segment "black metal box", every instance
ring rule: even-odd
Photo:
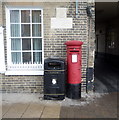
[[[49,100],[55,99],[56,100],[63,100],[65,97],[65,60],[61,59],[47,58],[49,59],[45,59],[44,64],[44,99]]]

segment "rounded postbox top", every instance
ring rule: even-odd
[[[70,46],[80,46],[84,43],[82,41],[72,40],[70,41],[65,42],[65,45]]]

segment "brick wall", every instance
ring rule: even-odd
[[[76,40],[83,41],[84,43],[82,47],[82,81],[83,79],[82,86],[82,90],[85,91],[86,91],[86,71],[87,67],[91,66],[91,67],[95,66],[93,64],[94,54],[92,54],[94,50],[94,35],[93,37],[90,41],[90,44],[89,41],[88,35],[89,29],[89,19],[86,12],[87,3],[83,2],[79,2],[78,10],[78,14],[76,18],[76,6],[75,2],[67,3],[64,2],[60,3],[54,2],[46,3],[48,2],[40,3],[42,2],[37,3],[33,2],[35,3],[3,3],[3,8],[2,12],[3,14],[1,18],[4,20],[3,21],[3,26],[7,26],[5,24],[5,6],[10,4],[16,6],[16,5],[23,6],[27,5],[34,6],[38,6],[43,8],[43,15],[44,23],[43,21],[44,27],[44,56],[45,58],[50,57],[57,57],[66,58],[66,47],[64,44],[65,41],[72,40]],[[3,85],[2,86],[3,92],[42,92],[43,90],[43,76],[6,76],[3,74],[1,74],[2,81]],[[57,7],[61,7],[68,8],[67,15],[68,18],[73,18],[73,28],[69,29],[51,29],[51,19],[52,17],[56,17],[56,9]],[[6,56],[7,58],[6,40],[6,36],[4,40],[5,46],[5,58],[7,61]],[[94,31],[94,26],[93,24],[92,30]],[[89,52],[90,49],[90,54],[88,54]],[[0,9],[1,11],[1,7]]]
[[[93,8],[92,11],[92,17],[88,16],[88,37],[87,41],[88,39],[87,43],[88,41],[87,46],[88,50],[87,51],[87,62],[86,77],[86,91],[88,92],[93,90],[94,86],[94,66],[95,52],[95,7],[94,9],[95,4],[93,3],[88,3],[88,6]]]
[[[0,26],[2,26],[2,2],[0,0]],[[2,90],[2,75],[0,73],[0,90]]]
[[[2,24],[2,2],[0,0],[0,27]]]

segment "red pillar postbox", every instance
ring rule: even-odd
[[[83,43],[84,42],[73,40],[71,41],[69,41],[65,42],[65,45],[67,45],[67,83],[66,92],[66,96],[70,98],[75,99],[81,98],[81,58],[82,54],[81,50],[81,46]]]

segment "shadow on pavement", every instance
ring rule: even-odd
[[[95,60],[95,70],[94,68],[95,83],[94,81],[95,92],[103,93],[118,92],[119,92],[118,84],[119,78],[119,69],[118,67],[113,65],[114,64],[107,62],[104,58],[103,60],[98,58],[98,59]]]

